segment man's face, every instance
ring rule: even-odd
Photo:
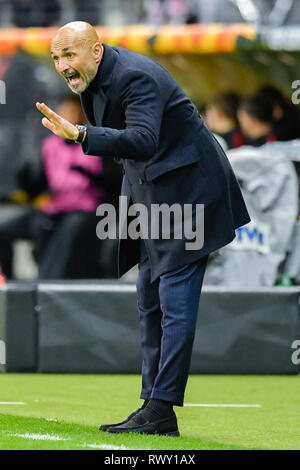
[[[265,136],[270,132],[272,128],[271,124],[261,122],[256,119],[250,115],[244,110],[240,109],[238,112],[238,117],[239,123],[243,133],[248,137],[255,139]]]
[[[214,132],[218,133],[218,124],[221,117],[219,112],[217,108],[215,106],[211,105],[207,107],[205,114],[205,120],[208,127]]]
[[[69,87],[74,93],[79,94],[85,91],[95,76],[96,74],[99,62],[97,59],[101,45],[93,45],[89,42],[75,37],[72,31],[64,31],[57,35],[52,42],[51,55],[58,73],[63,76],[67,82]]]

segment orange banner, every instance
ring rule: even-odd
[[[243,38],[252,41],[256,39],[256,31],[252,26],[245,24],[224,25],[218,24],[210,25],[168,25],[157,27],[146,25],[133,25],[109,28],[101,26],[96,28],[102,41],[112,46],[121,46],[146,55],[150,53],[163,54],[184,53],[193,54],[229,53],[236,50],[238,39]],[[58,28],[52,27],[48,28],[20,28],[0,29],[0,55],[5,56],[13,55],[20,49],[37,56],[44,56],[49,54],[51,41]]]

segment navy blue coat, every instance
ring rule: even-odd
[[[186,239],[146,239],[145,242],[151,266],[151,278],[152,282],[161,274],[195,261],[231,242],[235,236],[235,229],[249,222],[249,216],[239,186],[226,155],[212,134],[205,125],[195,106],[168,72],[160,65],[148,58],[119,47],[111,47],[103,44],[104,54],[96,76],[86,91],[81,94],[81,102],[89,124],[83,150],[85,154],[120,158],[124,171],[122,194],[128,196],[128,203],[143,203],[150,210],[151,204],[204,204],[204,243],[201,249],[193,250],[186,250]],[[120,240],[119,249],[119,274],[122,275],[139,261],[139,248],[136,240]]]

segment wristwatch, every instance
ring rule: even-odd
[[[79,133],[76,141],[74,142],[77,143],[82,144],[84,141],[86,137],[87,131],[87,126],[83,125],[76,125],[76,126],[79,131]]]

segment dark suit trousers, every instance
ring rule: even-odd
[[[184,393],[188,377],[195,331],[199,301],[208,256],[183,267],[164,274],[154,282],[150,284],[150,264],[143,241],[141,241],[141,256],[139,266],[139,274],[137,282],[138,307],[140,318],[143,362],[142,369],[142,386],[141,399],[159,399],[170,402],[178,406],[183,406]]]

